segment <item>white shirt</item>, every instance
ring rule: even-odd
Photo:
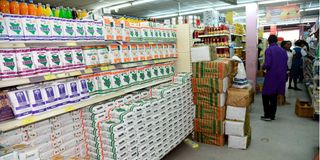
[[[288,60],[287,64],[289,69],[291,69],[292,63],[293,53],[289,51],[286,51],[288,56]]]
[[[307,53],[304,49],[299,46],[296,46],[296,48],[301,48],[301,53],[303,57],[307,55]],[[296,53],[294,49],[293,50],[292,54],[295,55]]]

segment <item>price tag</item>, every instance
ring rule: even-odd
[[[102,70],[100,71],[105,71],[109,70],[109,67],[108,66],[105,66],[100,68]]]
[[[154,44],[154,42],[149,42],[149,44]]]
[[[159,63],[160,60],[154,60],[154,63]]]
[[[79,71],[72,71],[74,72],[70,72],[69,75],[72,76],[76,76],[81,75],[81,72]]]
[[[75,110],[75,106],[69,106],[64,108],[64,112],[69,112]]]
[[[56,75],[49,74],[51,75],[45,75],[44,78],[46,81],[56,79]]]
[[[57,74],[56,77],[59,78],[64,78],[68,76],[64,73],[59,73],[61,74]]]
[[[112,70],[116,68],[114,65],[110,65],[112,66],[109,66],[109,70]]]
[[[88,74],[93,73],[93,70],[91,69],[86,69],[84,70],[85,74]]]
[[[36,122],[36,118],[32,116],[33,117],[28,117],[24,119],[21,121],[22,125],[25,125],[30,124]]]
[[[142,62],[142,65],[148,65],[150,63],[146,62]]]

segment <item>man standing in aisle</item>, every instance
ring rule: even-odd
[[[287,54],[282,48],[278,46],[277,41],[277,36],[273,35],[270,35],[268,39],[269,46],[265,52],[265,62],[262,69],[266,70],[265,78],[263,86],[262,95],[263,104],[264,110],[264,116],[261,117],[262,120],[269,121],[274,120],[277,108],[277,96],[280,95],[285,95],[286,78],[287,66],[287,62],[288,58]]]

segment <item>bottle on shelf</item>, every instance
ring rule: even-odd
[[[37,16],[37,7],[33,2],[33,0],[29,0],[28,7],[28,15]]]
[[[13,0],[14,1],[11,1],[9,5],[10,7],[10,13],[13,14],[18,14],[19,15],[20,14],[19,3],[17,1]]]
[[[44,13],[46,17],[51,17],[52,15],[52,11],[50,7],[50,4],[46,4],[46,6],[44,10]]]
[[[3,13],[10,13],[10,5],[9,1],[5,0],[0,0],[0,11]]]
[[[86,17],[87,17],[88,14],[86,10],[84,8],[81,13],[81,17],[82,19]]]
[[[60,7],[57,7],[55,8],[54,17],[59,17],[60,11]]]
[[[65,10],[63,6],[60,7],[59,16],[61,18],[65,18]]]
[[[26,0],[20,0],[19,7],[20,11],[20,15],[28,15],[28,6],[26,2],[24,1]]]
[[[37,16],[44,16],[44,9],[42,3],[38,3],[37,10]]]
[[[72,19],[72,12],[70,8],[68,7],[67,6],[66,13],[66,18],[68,19]]]
[[[73,8],[72,11],[72,19],[77,19],[78,17],[77,12],[75,8]]]

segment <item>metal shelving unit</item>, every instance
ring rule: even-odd
[[[83,108],[87,106],[111,99],[131,92],[149,87],[163,83],[168,82],[172,80],[172,76],[167,78],[160,79],[158,80],[154,80],[150,82],[130,87],[113,92],[107,94],[96,96],[87,100],[83,101],[60,108],[55,109],[47,112],[42,113],[38,115],[32,115],[32,116],[21,119],[15,119],[2,122],[0,122],[0,131],[5,132],[3,131],[7,131],[20,127],[37,122],[53,117],[66,113]]]
[[[149,65],[161,63],[172,62],[176,60],[176,58],[170,58],[166,59],[161,59],[145,61],[121,64],[113,64],[105,66],[94,68],[85,69],[73,71],[62,73],[50,74],[46,75],[36,76],[28,78],[21,78],[5,80],[1,80],[0,83],[0,88],[10,87],[15,86],[28,84],[33,83],[37,83],[41,82],[54,80],[71,77],[79,76],[89,74],[99,73],[102,72],[117,69],[121,69],[135,67],[147,65]]]

